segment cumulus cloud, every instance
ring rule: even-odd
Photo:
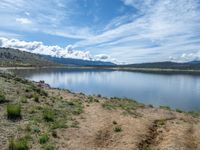
[[[97,60],[104,61],[111,61],[115,59],[111,59],[111,57],[107,55],[103,54],[97,55],[91,55],[89,51],[85,51],[75,50],[72,44],[65,47],[61,47],[56,45],[54,46],[47,46],[40,42],[35,41],[31,42],[22,41],[17,39],[9,39],[1,37],[0,38],[0,47],[12,48],[17,49],[24,51],[45,55],[50,55],[56,57],[72,58],[77,59],[89,60],[93,61]]]
[[[200,61],[200,51],[198,51],[194,53],[184,53],[177,57],[170,56],[169,59],[173,61],[179,62],[183,62],[196,61]]]
[[[171,55],[180,59],[181,59],[180,55],[184,53],[188,54],[191,53],[197,54],[197,53],[200,48],[200,17],[200,3],[196,0],[152,0],[122,0],[126,6],[134,7],[138,11],[134,11],[132,15],[138,15],[133,20],[128,22],[124,22],[123,18],[116,19],[120,24],[119,26],[108,30],[102,33],[76,43],[76,47],[88,47],[88,46],[97,51],[102,51],[107,53],[120,60],[130,62],[167,61]],[[115,19],[108,24],[117,24]]]
[[[96,55],[96,58],[99,59],[108,59],[110,57],[108,55],[104,54],[103,54]]]
[[[16,22],[22,24],[22,25],[31,24],[32,22],[30,19],[26,18],[16,18]]]

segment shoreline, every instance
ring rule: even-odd
[[[0,67],[0,70],[6,71],[7,70],[13,70],[30,69],[60,69],[58,68],[63,69],[93,69],[104,70],[121,71],[138,72],[146,73],[150,73],[167,74],[193,74],[200,75],[200,70],[178,69],[169,69],[151,68],[126,68],[114,67],[96,66],[46,66],[42,67]]]

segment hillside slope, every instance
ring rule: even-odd
[[[33,67],[50,66],[57,66],[60,64],[51,61],[44,58],[40,55],[35,54],[22,51],[16,49],[6,48],[0,48],[0,67]]]
[[[94,61],[90,60],[77,59],[71,58],[55,57],[50,56],[46,55],[43,55],[43,57],[49,60],[57,63],[67,65],[65,64],[70,65],[85,66],[115,66],[117,65],[111,62],[97,61],[98,60]]]
[[[145,63],[137,64],[123,65],[119,67],[123,67],[138,68],[151,68],[166,69],[184,69],[199,70],[200,68],[200,62],[196,61],[197,62],[189,62],[181,63],[171,62],[165,61],[167,62],[161,62]]]

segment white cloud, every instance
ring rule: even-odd
[[[184,53],[181,55],[177,57],[170,56],[169,59],[173,61],[182,62],[196,61],[200,61],[200,51],[198,51],[194,53]]]
[[[196,53],[200,48],[200,17],[200,3],[196,0],[130,0],[123,0],[125,5],[128,5],[137,9],[137,13],[135,11],[133,15],[138,14],[138,18],[134,16],[132,21],[127,23],[123,18],[117,18],[113,20],[108,26],[109,28],[116,24],[116,23],[120,23],[120,25],[102,33],[76,43],[75,46],[80,47],[89,47],[89,50],[103,51],[107,54],[111,55],[119,60],[129,62],[163,61],[168,60],[171,55],[178,57],[179,56],[184,53]]]
[[[26,24],[24,25],[28,24],[31,24],[32,22],[30,19],[26,18],[16,18],[16,22],[21,24],[23,25]]]
[[[32,42],[21,41],[17,39],[9,39],[1,37],[0,38],[0,47],[4,47],[17,49],[29,52],[34,53],[45,55],[50,55],[56,57],[73,58],[77,59],[90,60],[95,61],[93,60],[107,61],[111,61],[115,59],[111,59],[111,57],[104,54],[93,56],[91,55],[89,51],[85,51],[75,50],[73,46],[71,45],[69,45],[65,47],[61,47],[56,45],[54,46],[47,46],[45,45],[41,42],[34,41]]]

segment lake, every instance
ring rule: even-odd
[[[25,78],[30,80],[37,81],[43,80],[51,86],[51,87],[67,89],[74,92],[80,92],[84,93],[88,95],[94,95],[101,94],[102,96],[128,98],[137,100],[139,102],[146,104],[151,104],[156,107],[162,105],[169,106],[174,109],[176,108],[188,111],[195,110],[200,110],[200,75],[173,74],[163,74],[134,72],[122,71],[104,70],[94,69],[32,69],[28,70],[15,70],[14,72],[18,75]]]

